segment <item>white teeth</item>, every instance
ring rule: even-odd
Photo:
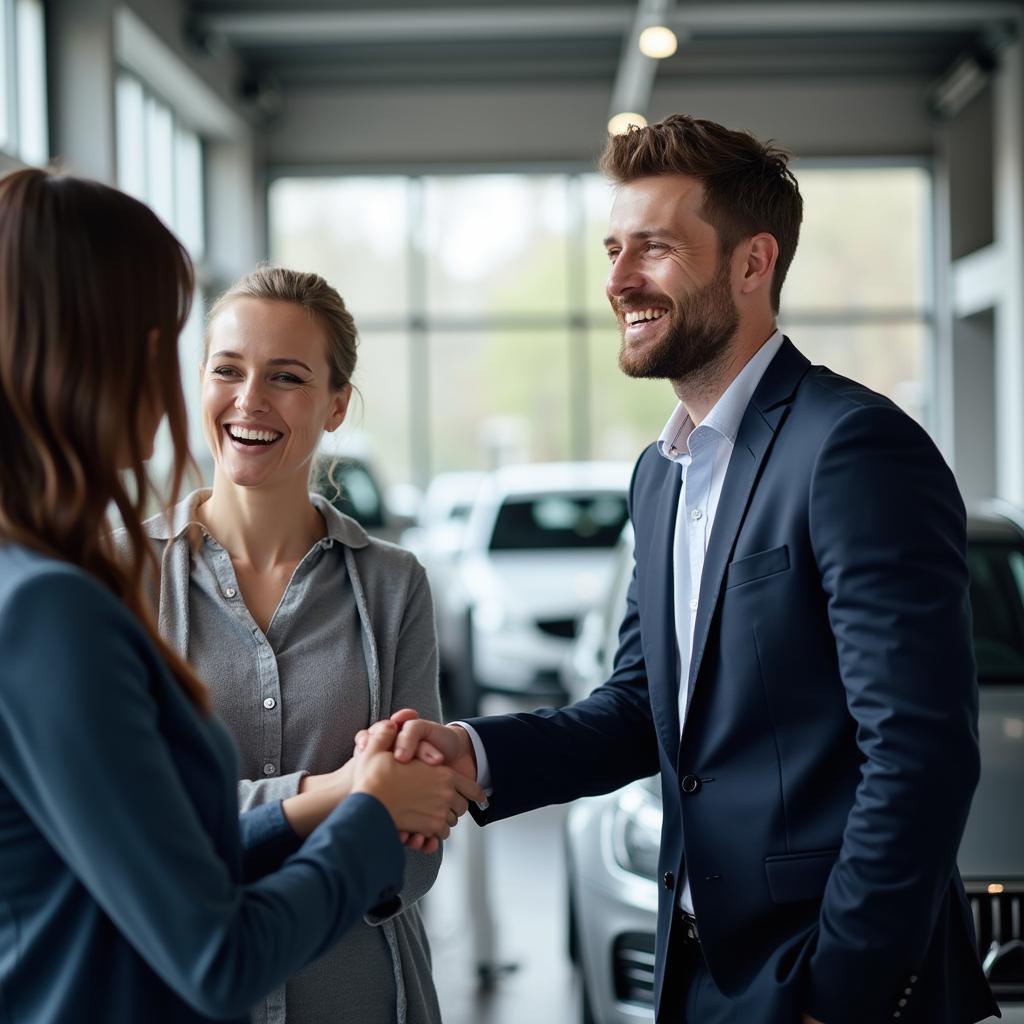
[[[282,435],[278,432],[272,431],[250,429],[232,425],[227,427],[229,435],[234,438],[240,440],[258,441],[268,443],[274,441]]]
[[[660,319],[664,314],[666,310],[654,309],[648,309],[640,311],[627,311],[624,316],[626,322],[631,325],[646,320],[650,321]]]

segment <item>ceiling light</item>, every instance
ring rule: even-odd
[[[648,122],[644,116],[638,113],[632,112],[620,112],[611,117],[608,123],[608,132],[611,134],[623,134],[627,132],[632,125],[641,128],[646,127]]]
[[[638,42],[641,53],[650,58],[663,59],[671,56],[677,51],[678,43],[676,35],[671,29],[661,25],[655,25],[642,30]]]

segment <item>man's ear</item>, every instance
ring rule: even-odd
[[[347,383],[340,389],[334,393],[324,427],[325,431],[332,432],[336,430],[345,419],[351,398],[352,387],[351,383]]]
[[[774,236],[766,232],[761,232],[751,237],[747,242],[740,290],[741,294],[749,294],[764,288],[770,288],[778,258],[779,248],[778,243]]]

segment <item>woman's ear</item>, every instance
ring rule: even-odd
[[[334,432],[345,419],[351,398],[352,386],[349,382],[333,393],[324,428],[327,432]]]

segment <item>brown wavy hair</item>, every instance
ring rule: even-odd
[[[166,413],[174,451],[167,503],[173,503],[191,463],[178,359],[178,336],[189,314],[194,285],[192,263],[182,245],[144,204],[103,184],[30,168],[0,178],[0,438],[0,542],[16,543],[83,568],[110,589],[136,616],[193,702],[205,712],[211,707],[206,686],[158,634],[144,590],[148,571],[157,571],[156,559],[140,525],[155,495],[144,465],[148,436],[140,438],[138,425]],[[107,512],[115,505],[128,537],[129,556],[117,556]]]
[[[626,133],[610,135],[599,163],[600,170],[618,185],[643,177],[676,174],[697,178],[704,188],[703,218],[716,230],[722,255],[730,256],[737,244],[763,231],[774,236],[780,248],[770,291],[773,307],[778,313],[782,286],[796,251],[804,206],[795,177],[788,165],[789,155],[769,142],[763,143],[747,132],[731,130],[711,121],[677,113],[647,127],[631,126]]]

